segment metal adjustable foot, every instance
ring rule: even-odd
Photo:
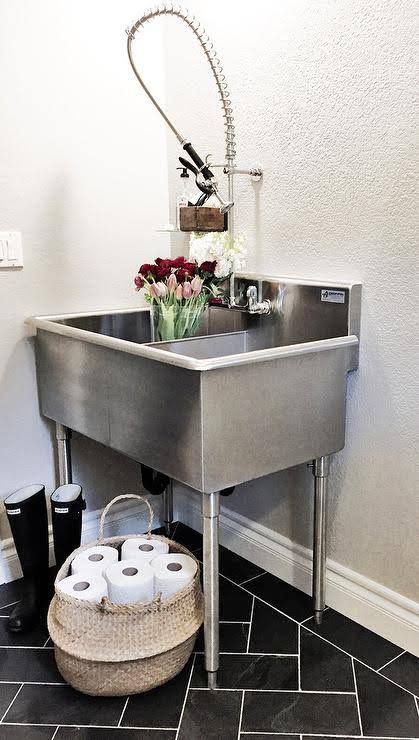
[[[219,666],[219,543],[219,517],[220,505],[219,492],[208,494],[203,494],[202,499],[203,529],[203,571],[204,593],[204,632],[205,654],[205,665],[208,676],[208,689],[215,689],[217,685],[217,673]]]
[[[314,529],[313,546],[313,584],[312,588],[314,611],[314,618],[317,625],[321,625],[325,606],[326,566],[326,517],[327,495],[327,485],[329,473],[330,459],[327,455],[314,460],[312,466],[315,483]]]

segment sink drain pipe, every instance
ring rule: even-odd
[[[171,525],[173,521],[173,502],[174,480],[141,463],[141,474],[143,487],[152,495],[159,495],[163,494],[164,498],[163,507],[163,516],[166,535],[170,537],[171,529]],[[220,490],[220,495],[225,497],[230,495],[235,491],[235,486]]]
[[[158,495],[163,494],[170,482],[170,478],[163,474],[158,472],[151,468],[141,463],[141,474],[143,487],[150,493],[153,495]]]

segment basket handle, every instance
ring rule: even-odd
[[[99,534],[98,539],[103,540],[104,529],[105,521],[106,516],[111,507],[118,501],[125,499],[138,499],[146,504],[148,508],[149,514],[149,520],[147,533],[147,537],[150,539],[153,522],[154,515],[153,510],[148,500],[144,497],[137,494],[124,494],[116,497],[109,502],[104,508],[100,518],[99,530]]]

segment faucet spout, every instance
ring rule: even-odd
[[[222,214],[228,213],[232,209],[234,205],[234,201],[225,201],[220,194],[218,190],[218,186],[216,184],[212,183],[213,190],[213,194],[215,195],[218,200],[220,204],[220,210]]]

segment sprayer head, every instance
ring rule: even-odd
[[[218,190],[218,186],[215,182],[211,182],[213,189],[213,193],[215,197],[216,197],[220,204],[220,210],[222,214],[228,213],[233,207],[234,206],[234,202],[226,202],[220,194]]]

